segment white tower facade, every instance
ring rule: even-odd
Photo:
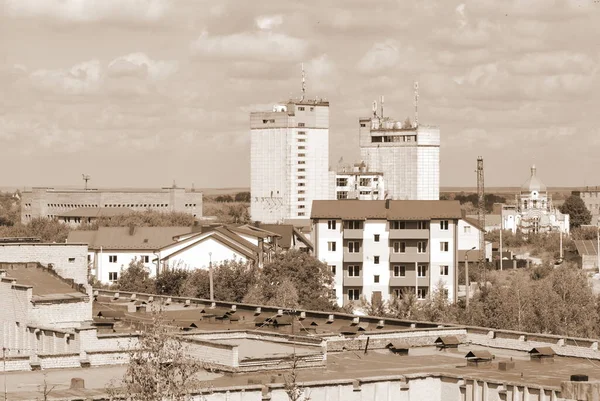
[[[439,200],[440,128],[431,126],[421,126],[407,122],[403,123],[392,119],[379,116],[375,112],[373,117],[359,119],[359,140],[362,160],[368,165],[370,170],[382,172],[386,183],[387,198],[397,200]]]
[[[328,200],[331,196],[331,180],[329,170],[329,102],[321,100],[309,100],[301,99],[274,106],[271,112],[252,112],[250,116],[251,140],[251,219],[269,224],[280,223],[285,220],[302,219],[310,219],[312,200]]]

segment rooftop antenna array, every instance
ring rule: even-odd
[[[301,101],[303,101],[305,97],[306,89],[306,76],[303,63],[301,64],[302,72],[302,94]]]
[[[415,115],[415,126],[419,127],[418,126],[418,103],[419,95],[418,91],[419,89],[419,85],[417,81],[415,81],[414,84],[414,95]]]
[[[477,184],[478,206],[478,224],[483,231],[485,227],[485,195],[484,174],[483,157],[479,156],[477,159]],[[482,231],[479,236],[479,268],[482,275],[484,287],[487,288],[486,279],[485,254],[485,238]]]
[[[85,187],[84,187],[87,192],[88,186],[88,182],[91,178],[91,176],[84,174],[82,174],[82,177],[85,182]]]
[[[384,116],[384,97],[382,94],[380,97],[380,116],[382,120]]]
[[[372,107],[373,113],[373,117],[376,118],[377,118],[377,101],[373,101],[373,105]]]

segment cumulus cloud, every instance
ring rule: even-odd
[[[146,54],[138,52],[119,57],[113,60],[108,66],[108,74],[115,77],[132,76],[146,79],[157,80],[161,80],[169,77],[177,72],[179,67],[178,62],[174,61],[156,61],[149,58]]]
[[[79,23],[105,21],[128,21],[155,22],[163,18],[169,8],[168,0],[42,0],[4,0],[7,14],[14,17],[40,17],[69,22],[75,22]]]
[[[275,15],[273,16],[263,16],[257,17],[255,21],[258,28],[262,30],[270,30],[282,24],[283,23],[283,19],[282,15]]]
[[[357,66],[359,70],[364,73],[375,73],[393,67],[398,64],[401,60],[397,42],[393,40],[387,40],[383,42],[375,43],[360,60]]]
[[[598,62],[587,54],[564,51],[552,51],[548,52],[529,53],[510,63],[511,68],[515,73],[524,75],[555,74],[568,73],[575,74],[579,73],[584,74],[593,74],[598,68]]]
[[[244,59],[244,58],[265,60],[269,61],[294,60],[302,60],[308,51],[308,44],[305,40],[289,36],[285,34],[265,31],[239,33],[223,36],[211,36],[206,30],[191,45],[192,52],[196,54],[211,57],[218,57],[234,59]]]
[[[96,93],[101,88],[102,72],[99,60],[92,60],[80,63],[67,70],[56,69],[52,70],[44,70],[46,69],[37,70],[30,74],[30,79],[35,86],[41,89],[58,93],[63,93],[75,95]]]

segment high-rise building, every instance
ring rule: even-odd
[[[303,98],[299,100],[291,100],[284,104],[275,105],[272,111],[264,112],[252,112],[250,116],[251,138],[251,219],[265,223],[280,223],[285,220],[304,219],[310,218],[312,201],[330,199],[332,182],[329,170],[329,102],[320,99],[308,100]]]
[[[373,117],[359,118],[359,140],[362,160],[367,164],[369,170],[383,173],[386,183],[387,198],[397,200],[439,200],[439,193],[440,131],[438,127],[420,125],[409,121],[402,122],[383,116],[383,106],[378,114],[376,104],[374,104]]]

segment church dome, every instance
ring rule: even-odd
[[[521,186],[521,192],[531,192],[535,191],[539,193],[540,192],[546,192],[548,187],[544,184],[539,179],[536,174],[536,168],[534,164],[531,168],[531,175],[529,179]]]

